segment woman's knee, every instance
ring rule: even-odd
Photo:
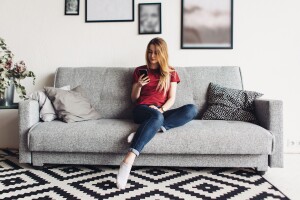
[[[163,123],[164,119],[164,117],[162,113],[157,110],[154,110],[152,113],[152,117],[151,115],[152,119],[153,119],[158,122]]]
[[[189,118],[195,118],[197,116],[198,112],[198,111],[197,107],[193,104],[188,104],[184,106],[186,111],[186,113]]]
[[[155,109],[149,107],[145,105],[139,105],[133,110],[133,114],[134,122],[140,124],[146,121],[151,119],[156,121],[162,121],[163,123],[164,118],[163,114],[159,111]]]
[[[151,108],[147,108],[147,112],[144,113],[148,116],[144,118],[146,118],[143,122],[143,123],[147,122],[151,122],[151,126],[157,127],[156,126],[160,127],[163,123],[164,122],[164,118],[163,114],[159,111],[155,109]],[[140,119],[135,119],[138,120]]]

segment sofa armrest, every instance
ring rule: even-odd
[[[274,135],[275,139],[275,144],[273,152],[269,157],[269,166],[272,167],[283,167],[283,102],[280,100],[278,100],[256,99],[258,100],[255,100],[255,108],[256,116],[258,119],[260,126],[268,130]]]
[[[32,126],[33,126],[39,122],[39,106],[38,101],[34,100],[27,100],[23,101],[19,101],[19,110],[18,114],[19,118],[19,162],[22,163],[31,163],[31,153],[28,148],[28,132]]]

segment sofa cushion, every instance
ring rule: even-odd
[[[69,91],[57,88],[49,87],[45,87],[45,92],[51,101],[54,107],[59,119],[61,119],[65,122],[69,123],[70,122],[75,122],[89,120],[97,119],[101,116],[98,113],[91,105],[88,98],[85,97],[83,89],[79,86],[76,87]]]
[[[257,125],[245,122],[216,120],[194,120],[183,126],[169,130],[165,133],[157,133],[155,137],[146,145],[141,154],[145,153],[150,154],[270,154],[272,150],[273,135],[265,129]],[[75,123],[64,123],[56,120],[46,123],[41,123],[34,127],[29,133],[29,150],[34,151],[65,152],[76,152],[119,153],[124,154],[129,148],[129,144],[126,142],[128,134],[136,130],[138,126],[130,120],[112,119],[101,119],[99,120],[86,121]]]
[[[244,121],[258,124],[255,116],[254,109],[254,100],[257,98],[262,96],[263,94],[257,92],[234,89],[220,86],[219,84],[210,83],[208,89],[208,107],[204,114],[203,113],[202,119],[209,120],[231,120]]]

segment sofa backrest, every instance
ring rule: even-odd
[[[132,76],[134,69],[133,67],[79,67],[75,68],[69,67],[61,67],[57,69],[55,76],[54,87],[61,87],[66,85],[70,85],[72,89],[80,84],[84,90],[87,96],[90,100],[92,105],[100,114],[102,118],[132,118],[131,112],[134,106],[131,100]],[[175,67],[176,70],[181,80],[178,86],[175,104],[172,108],[176,108],[189,103],[195,104],[199,110],[199,116],[200,118],[206,108],[207,90],[209,83],[212,82],[219,84],[223,86],[238,89],[243,89],[242,79],[240,69],[239,67],[225,66],[227,67]]]

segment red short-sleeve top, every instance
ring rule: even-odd
[[[142,104],[149,105],[155,105],[159,107],[160,107],[167,101],[168,97],[168,91],[165,95],[164,91],[159,91],[156,89],[159,82],[160,75],[160,71],[159,69],[155,70],[151,69],[148,69],[146,65],[138,67],[134,70],[133,77],[133,83],[134,83],[138,82],[138,78],[140,77],[139,69],[147,69],[150,82],[142,87],[141,91],[140,96],[137,100],[136,104],[138,105]],[[180,79],[177,72],[173,71],[172,73],[171,71],[171,77],[170,82],[175,82],[179,83]]]

